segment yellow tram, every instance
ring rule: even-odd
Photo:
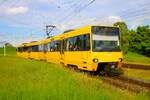
[[[76,67],[79,69],[84,70],[95,72],[98,71],[102,71],[106,65],[108,65],[113,68],[118,68],[119,66],[119,62],[121,62],[123,57],[120,45],[120,36],[119,29],[118,27],[98,26],[87,26],[85,27],[65,32],[63,34],[51,37],[41,41],[39,41],[23,44],[17,47],[17,54],[22,57],[40,60],[45,60],[48,62],[56,63],[60,64],[69,65]]]

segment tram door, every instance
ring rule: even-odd
[[[82,56],[82,66],[83,70],[85,68],[87,68],[88,60],[88,52],[90,49],[90,35],[89,34],[85,34],[84,36],[83,34],[82,41],[82,51],[83,49]]]
[[[64,56],[65,58],[64,49],[64,40],[61,40],[60,47],[60,64],[64,64]]]
[[[28,53],[27,57],[30,58],[30,53],[32,49],[31,47],[28,47]]]

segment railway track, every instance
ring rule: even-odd
[[[141,80],[139,79],[131,78],[123,76],[117,76],[113,77],[103,76],[103,78],[102,78],[104,83],[106,83],[112,85],[121,89],[130,91],[136,93],[143,92],[143,91],[149,94],[150,94],[150,82]],[[100,77],[96,75],[96,76],[86,71],[83,71],[79,70],[69,67],[70,70],[77,72],[81,72],[85,74],[87,74],[93,78],[95,77],[96,78]]]
[[[136,64],[122,63],[122,67],[125,68],[137,69],[150,70],[150,65],[146,65]]]
[[[123,76],[117,76],[113,77],[103,76],[105,78],[102,78],[104,83],[110,84],[121,89],[127,90],[135,93],[138,93],[143,91],[149,94],[150,94],[150,83],[149,81],[145,81],[138,79],[128,77],[121,75]],[[84,74],[88,74],[88,75],[93,77],[98,78],[96,74],[96,76],[92,74],[87,71],[83,71],[75,69],[71,67],[69,67],[69,69],[77,72],[83,72]]]
[[[141,80],[136,79],[123,76],[119,76],[115,77],[104,77],[104,82],[109,84],[113,85],[122,89],[125,89],[129,91],[138,93],[142,91],[146,91],[146,92],[150,93],[150,82],[148,82]]]

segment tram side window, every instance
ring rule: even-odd
[[[82,50],[86,51],[90,50],[90,35],[88,34],[86,34],[82,36],[82,42],[83,40],[82,45]]]
[[[24,52],[24,47],[22,47],[22,52]]]
[[[48,44],[43,44],[44,50],[43,48],[44,52],[48,51]]]
[[[64,51],[68,51],[67,48],[68,48],[67,43],[67,39],[64,39],[63,42],[63,49]]]
[[[34,46],[32,46],[32,52],[38,52],[39,50],[38,45]]]
[[[74,47],[74,40],[76,39],[72,38],[68,38],[70,39],[67,39],[67,51],[73,51]]]
[[[18,48],[18,51],[21,52],[22,52],[22,48]]]
[[[48,46],[49,47],[48,50],[49,51],[51,52],[60,51],[60,41],[53,41],[49,43]]]
[[[53,41],[49,43],[49,48],[50,52],[54,52],[55,51],[54,44],[55,46],[55,41]]]
[[[25,52],[25,47],[21,48],[23,49],[23,52]]]
[[[28,52],[31,52],[32,51],[32,47],[28,47]]]
[[[56,51],[60,51],[60,41],[55,41],[55,49]]]
[[[40,52],[44,51],[44,44],[40,44],[39,46],[39,50]]]
[[[16,51],[21,52],[21,49],[19,48],[16,49],[18,50]]]
[[[28,51],[28,47],[23,47],[22,50],[23,48],[23,52],[27,52]]]
[[[75,38],[74,45],[74,51],[82,51],[82,35],[74,37]]]
[[[88,34],[84,34],[86,35],[81,35],[73,37],[66,39],[65,40],[64,46],[64,50],[69,51],[86,51],[90,50],[90,35]]]
[[[47,45],[47,50],[49,53],[50,49],[50,43],[47,43],[46,47]]]

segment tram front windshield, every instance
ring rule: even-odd
[[[94,52],[105,51],[109,51],[107,52],[112,51],[121,51],[120,47],[119,36],[119,28],[113,27],[105,27],[97,26],[93,26],[92,29],[92,35],[93,33],[92,37],[93,39],[92,41],[93,45],[92,43],[93,47],[92,48]]]

